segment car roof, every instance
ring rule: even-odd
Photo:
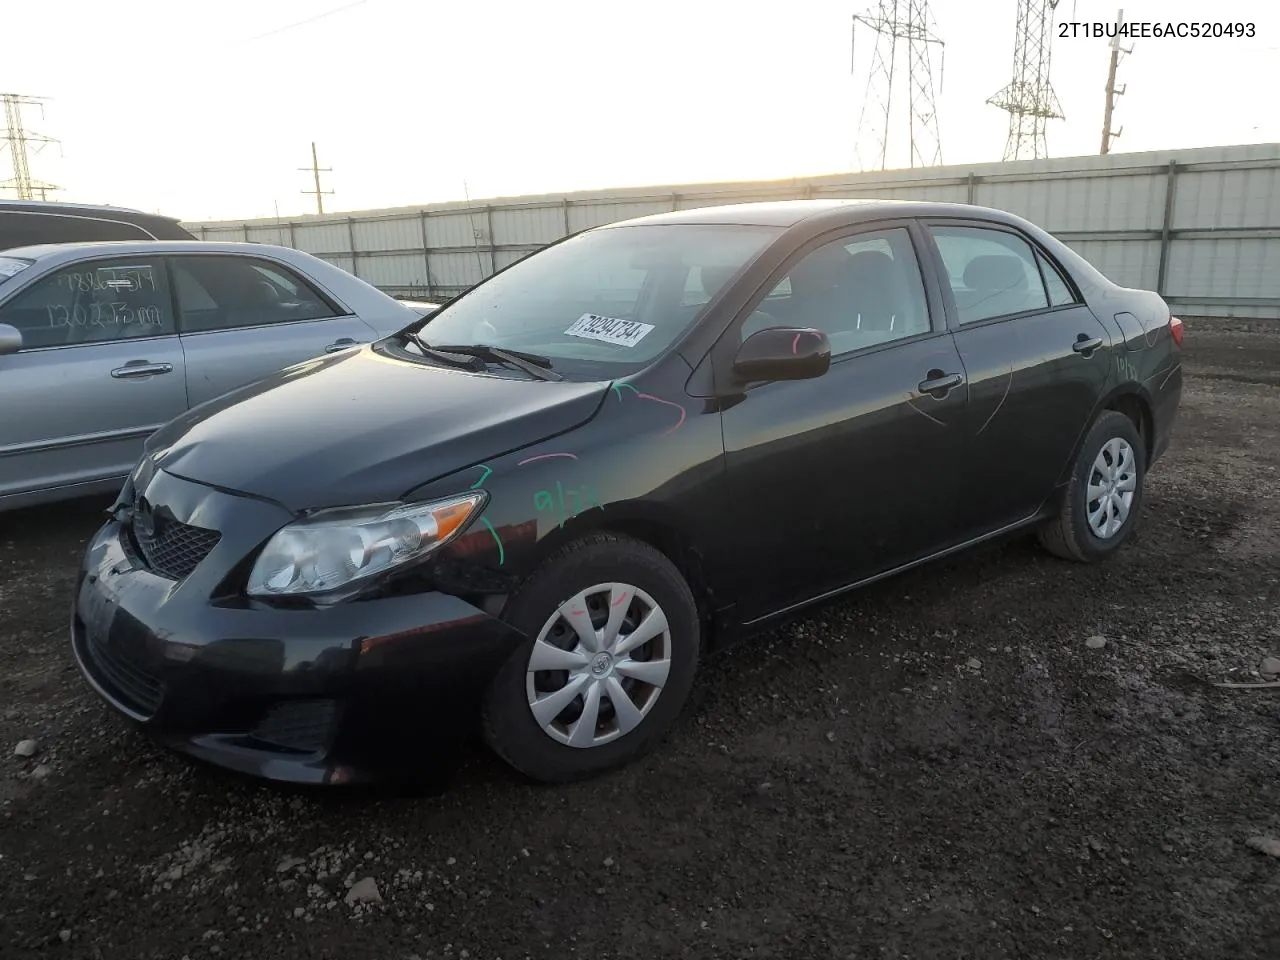
[[[293,248],[261,243],[243,242],[225,242],[190,240],[142,240],[138,241],[98,241],[32,245],[0,251],[0,256],[37,261],[49,259],[72,260],[95,255],[156,255],[170,253],[225,253],[275,256],[290,259],[307,255]]]
[[[790,227],[803,223],[819,225],[829,221],[831,226],[896,217],[975,217],[1011,224],[1021,223],[1018,218],[1004,211],[967,204],[926,201],[853,198],[754,202],[701,207],[655,214],[605,225],[596,229],[655,224],[721,224]]]
[[[0,199],[0,211],[9,211],[56,214],[103,215],[123,216],[129,220],[159,220],[178,224],[180,219],[163,214],[149,213],[137,209],[104,204],[85,204],[55,201],[30,201],[6,199]]]

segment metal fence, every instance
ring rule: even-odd
[[[636,216],[716,204],[763,200],[858,197],[962,202],[1005,209],[1028,218],[1061,238],[1117,283],[1159,290],[1177,311],[1187,315],[1280,318],[1280,143],[1153,153],[1123,154],[830,176],[785,181],[681,185],[500,199],[294,218],[187,224],[202,239],[275,243],[311,252],[396,296],[443,299],[454,296],[500,268],[574,231]]]

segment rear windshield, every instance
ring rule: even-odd
[[[0,285],[27,268],[34,262],[26,259],[0,256]]]
[[[652,224],[594,230],[541,250],[448,303],[418,331],[421,338],[434,345],[486,345],[538,354],[552,359],[555,370],[573,378],[612,378],[637,370],[660,355],[694,323],[710,300],[749,262],[755,258],[782,232],[781,228],[716,224]]]

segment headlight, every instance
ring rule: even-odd
[[[386,505],[325,511],[280,529],[264,547],[250,575],[246,590],[253,597],[293,597],[328,594],[420,559],[455,537],[487,498],[482,490],[454,498],[422,504]]]

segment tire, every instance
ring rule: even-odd
[[[624,765],[650,750],[671,727],[688,699],[699,660],[701,626],[693,594],[679,571],[660,551],[638,540],[606,533],[575,540],[549,557],[509,601],[501,618],[530,637],[505,661],[485,694],[482,713],[485,739],[496,754],[524,775],[542,782],[563,782],[590,777]],[[612,607],[619,608],[617,642],[622,645],[643,621],[646,633],[661,620],[647,618],[656,607],[665,617],[666,631],[634,649],[606,659],[588,647],[572,626],[571,615],[590,616],[593,627],[616,622],[608,616]],[[541,721],[535,717],[531,698],[543,699],[560,689],[562,701],[576,677],[582,692],[543,725],[554,704],[547,700]],[[536,645],[541,664],[575,657],[564,669],[530,670]],[[583,592],[599,585],[613,588],[588,598],[587,604],[571,603]],[[581,719],[594,699],[599,721],[588,728]],[[611,697],[624,684],[629,710],[619,710]],[[662,680],[659,688],[639,677]]]
[[[1141,509],[1145,484],[1146,452],[1139,431],[1128,417],[1116,411],[1104,411],[1095,422],[1086,437],[1076,461],[1058,516],[1046,523],[1038,532],[1039,543],[1051,553],[1065,559],[1088,563],[1101,561],[1115,552],[1130,535]],[[1102,536],[1090,522],[1089,505],[1096,507],[1093,515],[1101,515],[1102,499],[1090,501],[1089,487],[1091,480],[1102,479],[1104,490],[1107,478],[1094,471],[1104,451],[1114,452],[1121,443],[1133,455],[1130,471],[1121,470],[1118,494],[1122,494],[1128,477],[1132,477],[1132,497],[1126,510],[1121,511],[1118,503],[1110,509],[1113,522],[1123,512],[1123,519],[1110,535]]]

